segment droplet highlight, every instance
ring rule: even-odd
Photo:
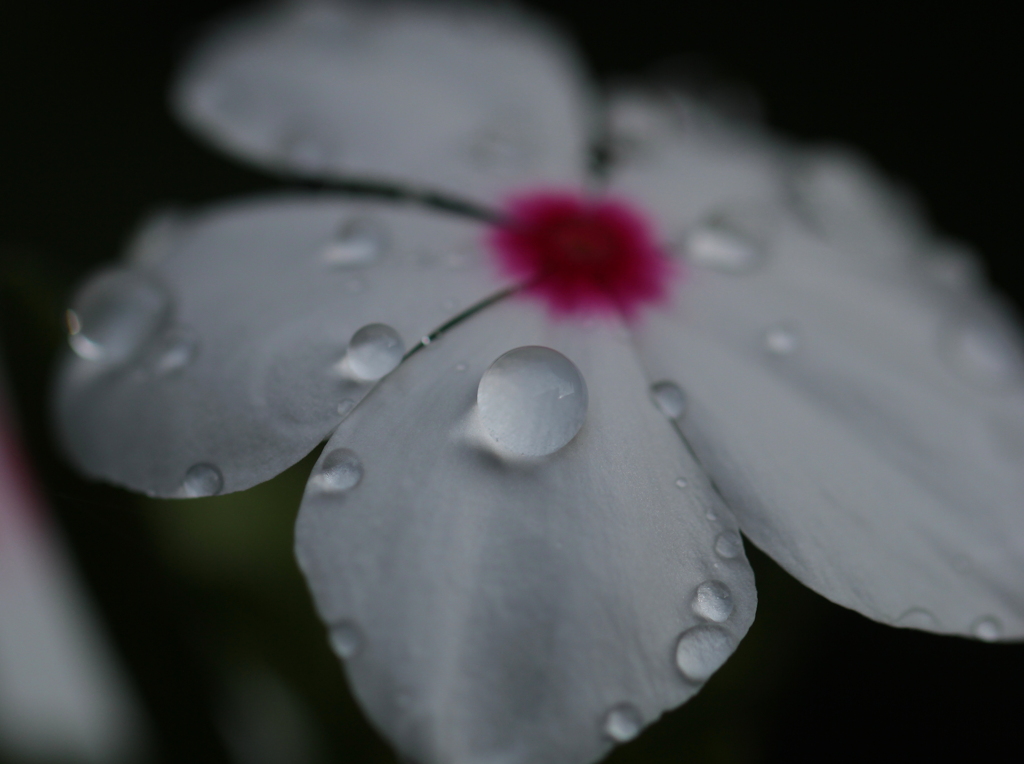
[[[93,361],[115,362],[125,360],[136,353],[164,328],[171,315],[171,301],[165,290],[144,272],[132,270],[108,270],[94,277],[79,290],[66,314],[70,346],[80,357]]]
[[[691,603],[691,608],[696,615],[706,620],[721,623],[726,621],[731,615],[734,609],[734,604],[731,591],[725,583],[715,580],[708,580],[698,586]]]
[[[336,655],[343,659],[349,659],[355,656],[362,648],[364,640],[361,631],[355,623],[344,619],[332,625],[329,632],[329,640],[332,648]]]
[[[696,227],[685,235],[683,243],[683,250],[689,262],[695,265],[727,273],[739,273],[747,271],[757,265],[762,256],[762,247],[751,238],[721,222],[709,222]]]
[[[999,620],[991,616],[987,616],[978,619],[971,625],[971,631],[978,639],[988,642],[994,642],[999,640],[1002,635],[1002,625]]]
[[[894,625],[903,628],[910,628],[928,631],[934,631],[938,629],[940,625],[936,616],[926,609],[914,607],[907,610],[896,620]]]
[[[182,484],[182,493],[185,497],[192,498],[206,497],[218,495],[223,488],[223,475],[217,467],[208,463],[198,463],[188,469]]]
[[[625,743],[635,738],[640,732],[643,726],[643,719],[639,710],[633,705],[629,703],[621,703],[609,710],[605,717],[603,728],[604,732],[609,738],[618,743]]]
[[[685,479],[681,478],[677,478],[674,483],[677,488],[682,489],[687,488],[687,483]]]
[[[677,419],[684,413],[686,406],[686,397],[682,390],[676,383],[669,381],[660,381],[652,385],[651,390],[652,400],[663,415],[670,419]]]
[[[346,356],[348,366],[352,373],[364,380],[371,381],[380,379],[399,365],[404,354],[404,345],[396,330],[385,324],[374,323],[364,326],[357,331],[350,340]]]
[[[310,482],[313,487],[321,491],[332,492],[342,492],[350,490],[359,484],[363,477],[364,471],[362,463],[354,451],[347,448],[336,448],[324,456],[315,474],[311,477]]]
[[[740,556],[743,551],[743,546],[741,536],[736,532],[731,530],[727,530],[718,535],[715,541],[714,550],[722,559],[734,559]]]
[[[190,365],[198,354],[199,350],[199,340],[193,330],[183,327],[178,327],[169,331],[159,338],[152,351],[147,354],[146,366],[155,374],[159,376],[170,375],[180,371]]]
[[[588,403],[587,387],[581,373],[570,360],[553,349],[537,346],[526,346],[509,351],[497,359],[484,373],[478,386],[477,401],[480,420],[487,434],[503,448],[516,455],[530,457],[544,456],[556,452],[570,442],[580,430],[585,420]]]
[[[763,338],[763,344],[765,349],[773,355],[780,356],[787,356],[792,354],[799,348],[799,340],[796,331],[791,327],[784,325],[780,325],[771,328],[766,331]]]
[[[687,679],[696,682],[703,682],[710,678],[724,663],[731,654],[734,646],[731,635],[723,628],[719,626],[703,625],[694,627],[684,632],[678,640],[675,655],[676,666]]]
[[[387,232],[383,224],[376,219],[359,217],[348,221],[340,227],[336,235],[324,248],[321,255],[322,260],[330,266],[347,268],[366,266],[377,260],[384,252],[387,246]],[[361,291],[363,282],[359,282]]]

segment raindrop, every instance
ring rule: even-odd
[[[780,356],[784,356],[789,355],[796,351],[799,345],[799,341],[796,332],[791,328],[784,325],[780,325],[769,329],[765,334],[763,340],[765,349],[770,353]]]
[[[640,711],[633,705],[629,703],[621,703],[611,708],[605,717],[603,728],[606,735],[617,743],[625,743],[635,738],[642,729],[643,721]]]
[[[166,293],[157,283],[140,271],[126,270],[108,270],[91,279],[76,295],[71,308],[66,313],[70,345],[81,358],[97,361],[122,361],[133,355],[162,329],[169,318],[171,310],[170,299]]]
[[[179,371],[189,365],[198,354],[199,342],[193,331],[185,327],[177,327],[164,334],[147,358],[146,365],[152,372],[158,375],[166,375]]]
[[[742,554],[743,548],[742,540],[739,534],[731,530],[726,530],[717,537],[715,543],[715,550],[718,555],[725,559],[733,559],[738,557]]]
[[[363,476],[363,466],[357,455],[351,450],[347,448],[338,448],[329,452],[322,460],[316,473],[310,480],[311,485],[322,491],[337,492],[347,491],[355,487],[361,480]]]
[[[330,627],[329,638],[333,650],[341,659],[350,659],[358,653],[363,644],[362,634],[358,627],[350,621],[344,620],[336,623]]]
[[[1011,327],[993,318],[975,317],[947,327],[941,339],[941,349],[946,362],[955,373],[967,382],[981,388],[991,390],[1002,390],[1020,383],[1024,378],[1024,357]]]
[[[932,631],[939,628],[939,623],[937,618],[930,612],[922,608],[914,608],[907,609],[896,621],[895,625],[899,627]]]
[[[1002,626],[998,619],[990,616],[986,616],[978,619],[972,624],[971,629],[972,633],[979,639],[988,642],[998,641],[1002,634]]]
[[[322,260],[331,266],[346,267],[358,267],[370,264],[382,255],[387,245],[387,235],[383,225],[380,221],[370,218],[355,218],[342,225],[333,239],[322,251]]]
[[[516,455],[535,457],[554,453],[574,438],[582,426],[586,415],[588,400],[587,388],[581,373],[569,359],[552,349],[538,346],[526,346],[509,351],[493,362],[480,379],[477,394],[479,413],[484,428],[495,441]]]
[[[682,415],[686,406],[686,396],[678,385],[670,381],[661,381],[652,385],[651,390],[652,399],[660,411],[667,417],[671,419],[676,419]]]
[[[686,480],[682,478],[677,478],[675,482],[676,487],[681,489],[686,488],[687,484]]]
[[[355,405],[355,401],[349,398],[345,398],[337,404],[337,413],[343,417],[348,415],[353,409]]]
[[[706,681],[726,661],[733,649],[733,639],[726,630],[719,626],[701,625],[687,630],[680,637],[676,648],[675,659],[677,667],[686,678],[696,682]]]
[[[216,466],[206,463],[197,463],[187,470],[182,486],[182,492],[185,497],[192,498],[213,496],[219,494],[223,487],[223,477],[220,471]]]
[[[455,370],[458,372],[464,372],[466,371],[468,367],[466,363],[459,363],[455,366]]]
[[[378,323],[366,325],[356,331],[350,340],[346,356],[349,368],[358,377],[365,380],[378,380],[399,365],[404,353],[404,345],[398,333],[390,326]]]
[[[696,227],[686,235],[683,244],[684,251],[689,261],[696,265],[730,273],[739,273],[750,269],[760,261],[762,254],[762,248],[747,236],[720,222],[709,222]]]
[[[710,580],[704,582],[698,586],[691,604],[693,612],[701,618],[719,623],[726,621],[733,612],[734,606],[731,592],[726,584],[720,581]]]

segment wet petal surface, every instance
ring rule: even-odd
[[[201,135],[229,153],[271,169],[308,177],[349,180],[361,177],[428,187],[492,203],[517,186],[547,182],[579,183],[584,171],[590,123],[587,84],[566,42],[525,14],[508,9],[484,11],[455,5],[429,8],[413,3],[295,2],[275,6],[225,24],[200,46],[182,73],[173,99],[180,118]]]
[[[480,249],[483,230],[479,224],[436,213],[404,210],[388,205],[347,201],[333,195],[292,195],[220,205],[191,216],[158,261],[95,275],[73,302],[72,351],[64,362],[57,390],[57,423],[66,451],[88,473],[158,496],[204,496],[247,488],[285,470],[325,438],[373,384],[399,363],[405,350],[472,303],[501,287]],[[104,341],[117,352],[104,353]]]
[[[620,326],[549,323],[534,306],[510,298],[474,316],[411,356],[361,403],[329,440],[307,487],[297,527],[297,555],[362,706],[402,754],[425,764],[456,762],[580,763],[593,761],[693,694],[730,654],[753,620],[756,594],[732,515],[723,507],[665,415],[658,409]],[[584,410],[583,424],[566,444],[564,436],[540,449],[509,448],[482,422],[480,398],[486,370],[514,388],[500,432],[518,429],[519,442],[537,443]],[[493,363],[520,347],[516,369]],[[716,543],[726,534],[737,540],[733,546]]]

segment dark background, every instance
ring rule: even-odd
[[[25,441],[44,489],[131,676],[154,732],[155,761],[238,761],[238,748],[225,743],[226,717],[236,718],[232,679],[255,665],[283,679],[307,710],[323,760],[387,763],[391,754],[361,719],[348,697],[290,557],[291,523],[303,482],[302,467],[253,492],[171,507],[79,480],[53,452],[45,422],[45,389],[53,356],[61,341],[61,312],[69,289],[87,270],[113,257],[140,215],[163,202],[194,204],[279,184],[205,149],[176,126],[165,109],[165,92],[174,64],[201,23],[234,3],[156,0],[146,3],[30,3],[4,9],[0,31],[0,338]],[[551,14],[581,45],[599,76],[639,75],[673,61],[698,59],[760,95],[769,126],[800,140],[841,140],[861,148],[886,170],[918,190],[937,228],[976,245],[999,289],[1024,306],[1024,283],[1019,266],[1021,151],[1019,44],[1011,22],[976,5],[914,12],[893,7],[852,11],[752,9],[725,2],[679,3],[629,2],[607,10],[592,2],[529,2]],[[882,627],[814,596],[755,551],[760,598],[758,619],[738,653],[698,697],[610,758],[610,762],[873,760],[1018,759],[1024,688],[1024,647],[981,644]]]

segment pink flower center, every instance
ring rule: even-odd
[[[677,270],[656,243],[650,225],[640,213],[622,201],[606,198],[590,198],[570,192],[541,191],[514,197],[505,204],[507,221],[493,229],[489,237],[490,248],[502,273],[524,283],[524,294],[541,298],[555,316],[570,316],[618,313],[629,319],[635,318],[641,306],[666,299],[668,281]]]

